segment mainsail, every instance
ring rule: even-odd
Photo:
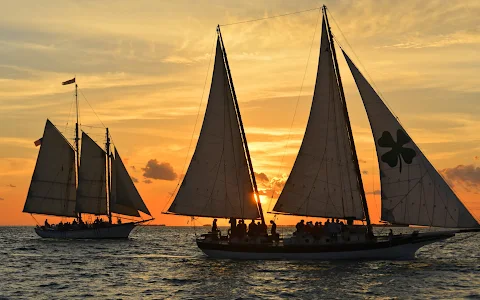
[[[476,227],[478,223],[413,141],[371,86],[350,59],[344,52],[345,57],[357,85],[367,113],[375,141],[380,171],[382,206],[381,219],[393,223],[445,227],[453,228]]]
[[[103,215],[107,214],[106,183],[106,152],[101,148],[83,131],[82,136],[81,156],[78,183],[77,194],[76,211],[80,213],[89,213],[99,215]]]
[[[115,156],[112,162],[112,190],[110,198],[111,204],[111,212],[133,216],[140,216],[138,212],[139,210],[149,215],[151,215],[149,211],[138,192],[116,149],[115,150]]]
[[[202,127],[197,145],[186,175],[172,204],[169,208],[168,212],[182,215],[207,217],[256,219],[260,217],[251,180],[237,115],[225,64],[220,37],[218,37],[213,75],[208,102]]]
[[[310,114],[302,144],[290,175],[273,211],[295,215],[342,218],[364,219],[364,214],[357,176],[350,143],[346,118],[332,58],[332,51],[328,37],[326,19],[324,18],[322,24],[322,34],[316,84]]]
[[[41,214],[71,217],[76,217],[75,207],[76,197],[75,160],[75,151],[65,138],[51,122],[47,120],[39,153],[24,207],[23,212]]]

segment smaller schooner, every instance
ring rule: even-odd
[[[382,203],[381,220],[394,224],[467,229],[424,232],[415,231],[411,234],[382,236],[374,235],[370,218],[334,45],[334,40],[328,21],[326,7],[322,6],[323,16],[317,76],[310,114],[302,144],[290,175],[272,213],[309,217],[338,219],[316,229],[300,224],[293,236],[281,239],[276,235],[268,236],[242,121],[220,28],[217,27],[218,39],[210,93],[202,127],[197,145],[187,172],[174,200],[166,213],[198,217],[227,218],[234,225],[227,236],[221,235],[214,222],[212,231],[197,238],[196,243],[206,255],[216,258],[245,259],[413,259],[418,248],[453,237],[457,232],[478,231],[479,224],[428,160],[347,55],[343,52],[357,85],[369,119],[376,147],[380,171]],[[246,234],[244,222],[235,227],[237,219],[261,220],[257,227],[257,234]],[[354,221],[361,222],[365,225],[354,225]]]
[[[112,221],[112,213],[140,218],[139,211],[151,216],[149,211],[137,190],[115,147],[112,154],[109,131],[106,127],[106,142],[104,150],[86,133],[82,131],[81,144],[79,148],[79,134],[77,86],[75,78],[63,83],[63,85],[75,83],[75,98],[77,110],[77,120],[75,130],[75,148],[71,145],[62,133],[47,119],[43,136],[35,144],[40,145],[40,149],[25,203],[23,211],[27,213],[62,217],[75,218],[72,223],[50,226],[46,220],[45,226],[37,226],[34,231],[40,236],[44,238],[77,239],[110,239],[127,238],[136,225],[149,221],[154,219],[123,223],[119,220],[115,225]],[[88,225],[82,218],[82,214],[89,214],[99,216],[108,216],[108,222],[98,221]]]

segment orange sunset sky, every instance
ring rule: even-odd
[[[232,23],[310,9],[326,4],[334,19],[330,19],[333,33],[363,72],[367,71],[375,87],[434,166],[441,172],[476,218],[480,220],[480,164],[480,80],[478,74],[480,67],[480,1],[292,1],[288,0],[234,1],[5,1],[0,12],[0,225],[34,225],[36,220],[22,211],[38,151],[33,142],[41,137],[47,117],[73,142],[74,115],[72,109],[74,86],[62,86],[61,82],[76,77],[79,88],[81,127],[100,144],[104,143],[104,132],[98,119],[89,107],[89,103],[112,134],[113,140],[144,200],[155,218],[154,224],[189,225],[190,218],[161,214],[166,210],[191,158],[202,122],[212,74],[212,58],[216,24]],[[262,195],[264,211],[271,210],[293,164],[303,136],[311,103],[318,59],[321,20],[318,10],[263,21],[223,26],[222,31],[253,162]],[[338,57],[365,188],[373,222],[379,222],[380,204],[378,169],[373,140],[361,99],[343,57]],[[292,224],[300,218],[279,216],[277,224]],[[196,224],[211,223],[207,218]]]

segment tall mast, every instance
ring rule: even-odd
[[[108,215],[109,223],[112,224],[112,212],[111,205],[112,207],[111,198],[111,178],[110,174],[111,166],[110,161],[111,163],[110,150],[110,143],[109,130],[110,129],[106,128],[106,145],[107,165],[107,170],[106,174],[107,180],[107,192],[106,190],[107,195],[107,199]]]
[[[242,120],[234,87],[232,78],[226,53],[220,29],[220,24],[217,27],[217,32],[220,40],[226,68],[227,72],[227,76],[229,80],[229,83],[236,112],[238,122],[240,126],[240,129],[247,158],[249,168],[256,198],[257,205],[261,219],[263,225],[265,221],[261,204],[254,172],[249,150],[245,133]]]
[[[351,149],[352,157],[357,175],[357,182],[360,192],[362,200],[362,204],[365,217],[367,225],[367,233],[369,237],[373,237],[373,230],[370,219],[367,202],[360,169],[352,131],[347,107],[346,104],[344,91],[339,69],[333,38],[329,24],[325,4],[322,8],[327,27],[329,42],[330,40],[330,47],[333,59],[335,72],[337,81],[339,88],[340,96],[343,107]]]
[[[75,92],[76,112],[75,137],[76,167],[76,186],[78,189],[78,184],[79,180],[78,176],[79,176],[80,161],[79,134],[79,116],[78,95],[78,86],[75,81]],[[81,213],[78,213],[78,219],[80,222],[81,218]]]

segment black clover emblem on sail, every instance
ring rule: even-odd
[[[405,132],[398,128],[396,143],[389,131],[384,131],[382,135],[378,140],[378,146],[386,148],[390,148],[392,149],[381,156],[381,161],[386,162],[391,168],[396,167],[399,161],[399,168],[400,174],[402,171],[402,158],[407,164],[411,164],[416,154],[415,150],[408,148],[402,147],[406,144],[411,141],[411,140]]]

